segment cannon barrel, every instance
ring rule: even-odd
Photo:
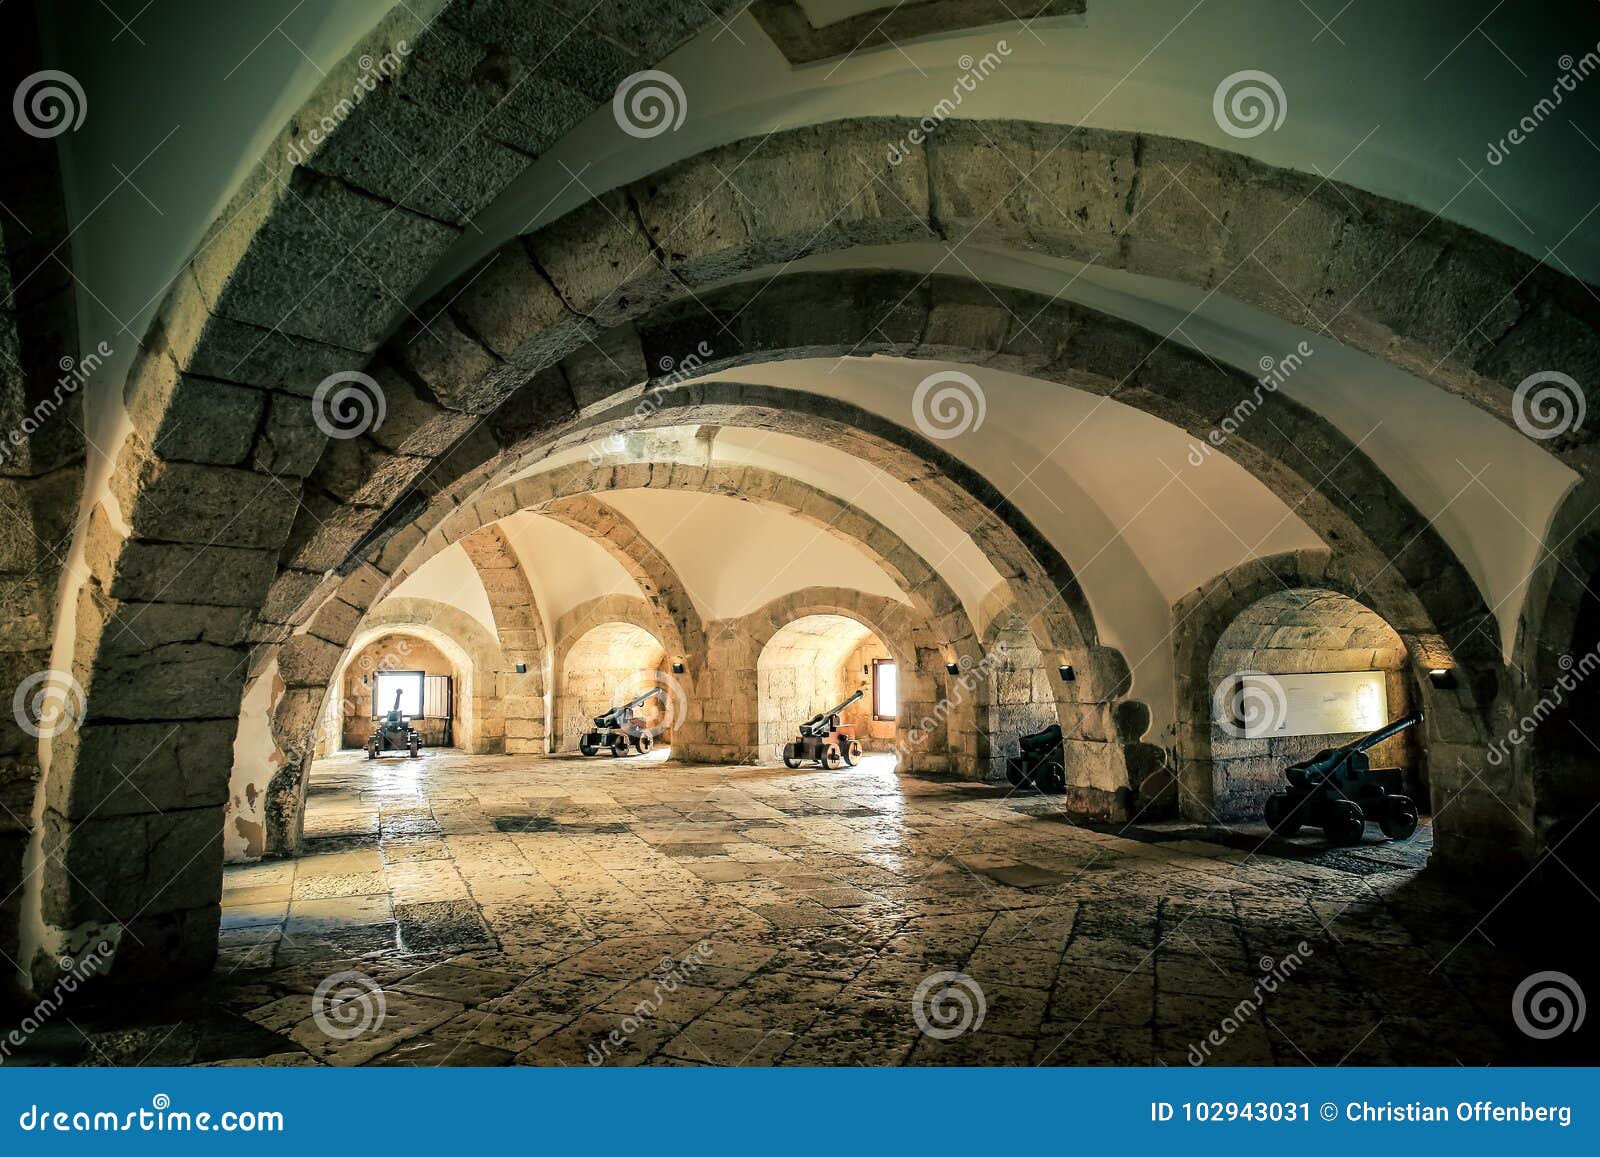
[[[624,714],[633,710],[656,698],[665,698],[665,690],[657,685],[625,704],[611,708],[594,718],[595,726],[603,728],[615,727]]]
[[[1364,751],[1423,721],[1424,715],[1421,710],[1414,710],[1343,746],[1340,751],[1350,753]]]
[[[1323,750],[1313,757],[1293,764],[1286,770],[1292,781],[1297,774],[1305,778],[1317,780],[1334,776],[1356,755],[1423,721],[1423,712],[1417,709],[1381,727],[1342,746]]]
[[[803,735],[812,735],[819,729],[825,729],[828,718],[840,713],[846,708],[863,697],[865,693],[864,689],[859,689],[853,694],[830,710],[815,715],[802,724],[800,730]]]

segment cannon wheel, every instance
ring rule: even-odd
[[[366,747],[366,753],[369,760],[377,757],[378,751],[376,741],[369,741]]]
[[[651,735],[647,733],[642,733],[635,739],[635,746],[640,754],[647,754],[653,747],[654,741]]]
[[[1275,834],[1283,838],[1291,838],[1299,832],[1303,822],[1303,817],[1300,810],[1292,805],[1290,796],[1286,793],[1276,793],[1268,797],[1265,807],[1265,821]]]
[[[591,742],[587,733],[580,737],[579,746],[580,753],[586,756],[592,756],[597,752],[597,747]]]
[[[1409,839],[1416,831],[1419,819],[1418,811],[1415,804],[1408,796],[1392,795],[1385,798],[1383,809],[1379,817],[1379,825],[1384,834],[1391,839],[1401,841]]]
[[[799,768],[801,762],[796,753],[796,745],[793,743],[787,743],[783,749],[782,758],[785,766],[791,770]]]
[[[1351,846],[1361,843],[1365,829],[1365,820],[1359,805],[1347,800],[1339,800],[1330,805],[1330,810],[1324,828],[1324,833],[1331,842],[1343,846]]]
[[[856,766],[862,758],[863,750],[861,742],[856,739],[850,739],[843,750],[843,756],[846,763],[851,766]]]
[[[420,737],[414,733],[409,738],[408,745],[410,757],[418,757],[420,752]]]
[[[609,748],[613,757],[621,757],[628,754],[629,744],[627,737],[619,733],[613,736],[609,742]]]
[[[1066,790],[1066,782],[1064,765],[1053,759],[1047,761],[1037,769],[1035,774],[1037,785],[1042,792],[1050,794],[1063,794]]]
[[[836,743],[828,743],[824,748],[820,761],[823,766],[829,770],[836,770],[844,765],[844,757]]]

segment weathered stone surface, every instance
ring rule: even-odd
[[[357,350],[372,350],[402,307],[402,295],[421,278],[456,237],[454,228],[368,196],[332,179],[296,167],[284,175],[259,173],[237,194],[220,226],[198,253],[192,266],[209,311],[243,322]],[[334,254],[332,268],[306,259],[306,254]]]
[[[79,773],[72,777],[50,777],[47,806],[69,820],[218,806],[227,800],[227,772],[232,763],[236,719],[221,719],[194,723],[90,724],[62,733],[54,742],[53,757],[74,759]]]
[[[161,460],[137,437],[128,438],[111,481],[112,492],[120,506],[122,515],[138,537],[175,542],[253,548],[275,548],[282,542],[295,514],[295,496],[272,477],[248,470]]]
[[[97,505],[90,517],[85,536],[85,553],[91,572],[112,599],[134,602],[169,602],[256,608],[276,569],[276,551],[214,546],[195,546],[125,539],[112,524],[103,506]]]

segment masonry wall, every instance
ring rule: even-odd
[[[982,761],[987,779],[1004,780],[1006,756],[1019,754],[1019,736],[1033,733],[1060,722],[1055,698],[1056,690],[1051,680],[1060,676],[1044,666],[1042,655],[1024,627],[1000,631],[991,647],[990,657],[993,668],[989,683],[988,724],[985,739],[987,758]]]
[[[380,637],[363,649],[348,665],[343,680],[343,716],[342,743],[345,748],[360,748],[368,741],[374,729],[372,697],[375,685],[375,674],[382,671],[422,671],[427,675],[446,675],[454,678],[455,713],[460,716],[461,675],[447,656],[426,640],[406,635],[393,634]],[[411,721],[426,747],[445,747],[445,722],[441,719],[426,718]],[[383,703],[380,710],[387,711],[388,705]]]

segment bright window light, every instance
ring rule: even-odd
[[[880,659],[873,662],[873,713],[875,718],[882,720],[897,718],[897,668],[892,660]]]
[[[399,709],[405,717],[415,718],[423,716],[424,673],[419,671],[409,672],[383,672],[375,676],[373,704],[373,714],[375,718],[383,716],[395,707],[396,692],[400,693]]]

